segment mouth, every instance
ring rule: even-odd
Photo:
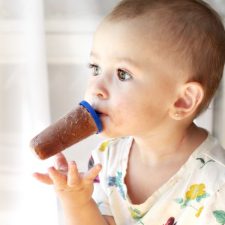
[[[99,117],[108,115],[105,111],[96,105],[94,104],[92,104],[92,106]]]
[[[97,109],[95,109],[96,112],[99,117],[106,116],[107,114]]]
[[[97,111],[97,115],[100,116],[106,116],[106,114],[102,112]]]

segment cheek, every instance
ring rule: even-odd
[[[118,101],[113,104],[110,105],[110,111],[108,121],[106,120],[109,124],[115,128],[121,128],[123,126],[128,124],[129,118],[129,113],[130,109],[126,102],[122,101]]]
[[[127,117],[126,118],[126,122],[132,124],[134,125],[132,126],[139,126],[137,125],[144,126],[162,117],[164,113],[164,112],[162,109],[162,102],[157,100],[153,98],[152,97],[152,101],[151,98],[145,98],[143,97],[140,101],[135,104],[136,103],[131,103],[131,107],[129,109],[126,113]]]
[[[130,127],[135,120],[138,119],[139,115],[141,111],[141,110],[136,107],[132,102],[128,102],[120,101],[121,102],[117,104],[119,105],[116,105],[112,108],[114,109],[112,115],[112,120],[114,125],[120,127],[125,127],[123,126]]]

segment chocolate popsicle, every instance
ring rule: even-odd
[[[40,159],[45,159],[58,153],[64,150],[74,144],[86,138],[95,133],[98,133],[102,131],[102,125],[98,115],[88,102],[82,101],[78,106],[63,117],[45,129],[31,140],[30,145],[36,154]]]

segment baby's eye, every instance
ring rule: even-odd
[[[99,66],[94,64],[89,64],[89,67],[92,71],[92,75],[94,76],[98,76],[100,74],[101,70]]]
[[[132,76],[127,72],[121,69],[118,69],[117,74],[117,75],[120,81],[121,80],[122,81],[126,81],[132,79]]]

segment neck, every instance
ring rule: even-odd
[[[187,129],[178,129],[177,127],[169,132],[165,132],[159,135],[151,135],[143,137],[134,137],[134,143],[132,147],[136,154],[138,154],[140,160],[144,163],[150,165],[159,165],[166,162],[170,162],[172,160],[178,160],[179,158],[189,156],[194,150],[207,136],[207,132],[202,129],[197,127],[195,124],[191,124]]]

